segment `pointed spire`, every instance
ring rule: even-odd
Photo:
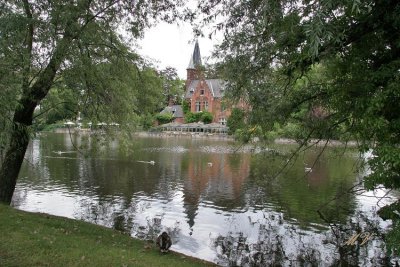
[[[192,57],[190,59],[189,65],[187,69],[196,69],[197,66],[201,66],[202,65],[200,51],[199,45],[197,39],[196,41]]]

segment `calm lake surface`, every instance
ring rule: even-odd
[[[383,266],[388,264],[380,237],[376,236],[369,239],[367,234],[388,226],[389,222],[382,221],[376,215],[378,196],[385,196],[385,190],[365,192],[361,195],[347,194],[347,190],[356,184],[365,172],[357,167],[360,161],[357,153],[335,148],[328,149],[321,155],[321,148],[299,153],[297,158],[289,160],[294,145],[276,145],[265,148],[241,145],[233,142],[184,137],[135,137],[125,144],[115,141],[100,145],[101,141],[92,136],[44,133],[34,139],[30,144],[13,199],[13,206],[23,210],[48,213],[87,221],[119,230],[138,238],[152,240],[162,231],[168,231],[173,239],[172,250],[214,262],[224,266],[302,266],[308,264],[315,266],[328,266],[342,264],[365,266]],[[354,233],[366,233],[367,240],[364,244],[342,246]],[[392,200],[383,197],[378,204],[381,206]]]

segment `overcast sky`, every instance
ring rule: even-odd
[[[193,54],[194,44],[194,37],[192,29],[188,23],[178,26],[174,24],[161,23],[156,26],[146,31],[144,39],[138,42],[141,47],[139,50],[142,56],[153,59],[158,69],[162,69],[168,66],[176,68],[178,72],[179,77],[186,80],[186,69],[189,63],[192,52]],[[214,45],[217,44],[217,39],[210,40],[209,38],[198,38],[203,64],[208,62]]]

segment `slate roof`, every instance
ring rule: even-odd
[[[160,112],[161,114],[166,113],[173,113],[175,119],[176,118],[180,118],[184,117],[183,110],[181,105],[173,105],[165,108]]]
[[[187,69],[196,69],[197,66],[202,66],[201,56],[200,54],[200,50],[199,46],[198,41],[196,41],[192,57],[190,59],[189,65]]]
[[[212,94],[214,98],[219,98],[223,97],[224,93],[225,85],[224,81],[220,79],[207,79],[205,81]],[[191,81],[187,88],[187,90],[185,94],[185,98],[191,98],[200,80],[195,80]]]

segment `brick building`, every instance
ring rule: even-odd
[[[225,108],[222,102],[222,98],[224,94],[225,87],[224,86],[224,81],[220,79],[206,79],[202,71],[202,64],[199,45],[196,41],[192,57],[191,56],[189,65],[187,69],[187,74],[185,98],[188,102],[190,107],[190,111],[194,113],[204,111],[212,113],[214,123],[219,123],[225,126],[227,119],[231,113],[231,108]]]

